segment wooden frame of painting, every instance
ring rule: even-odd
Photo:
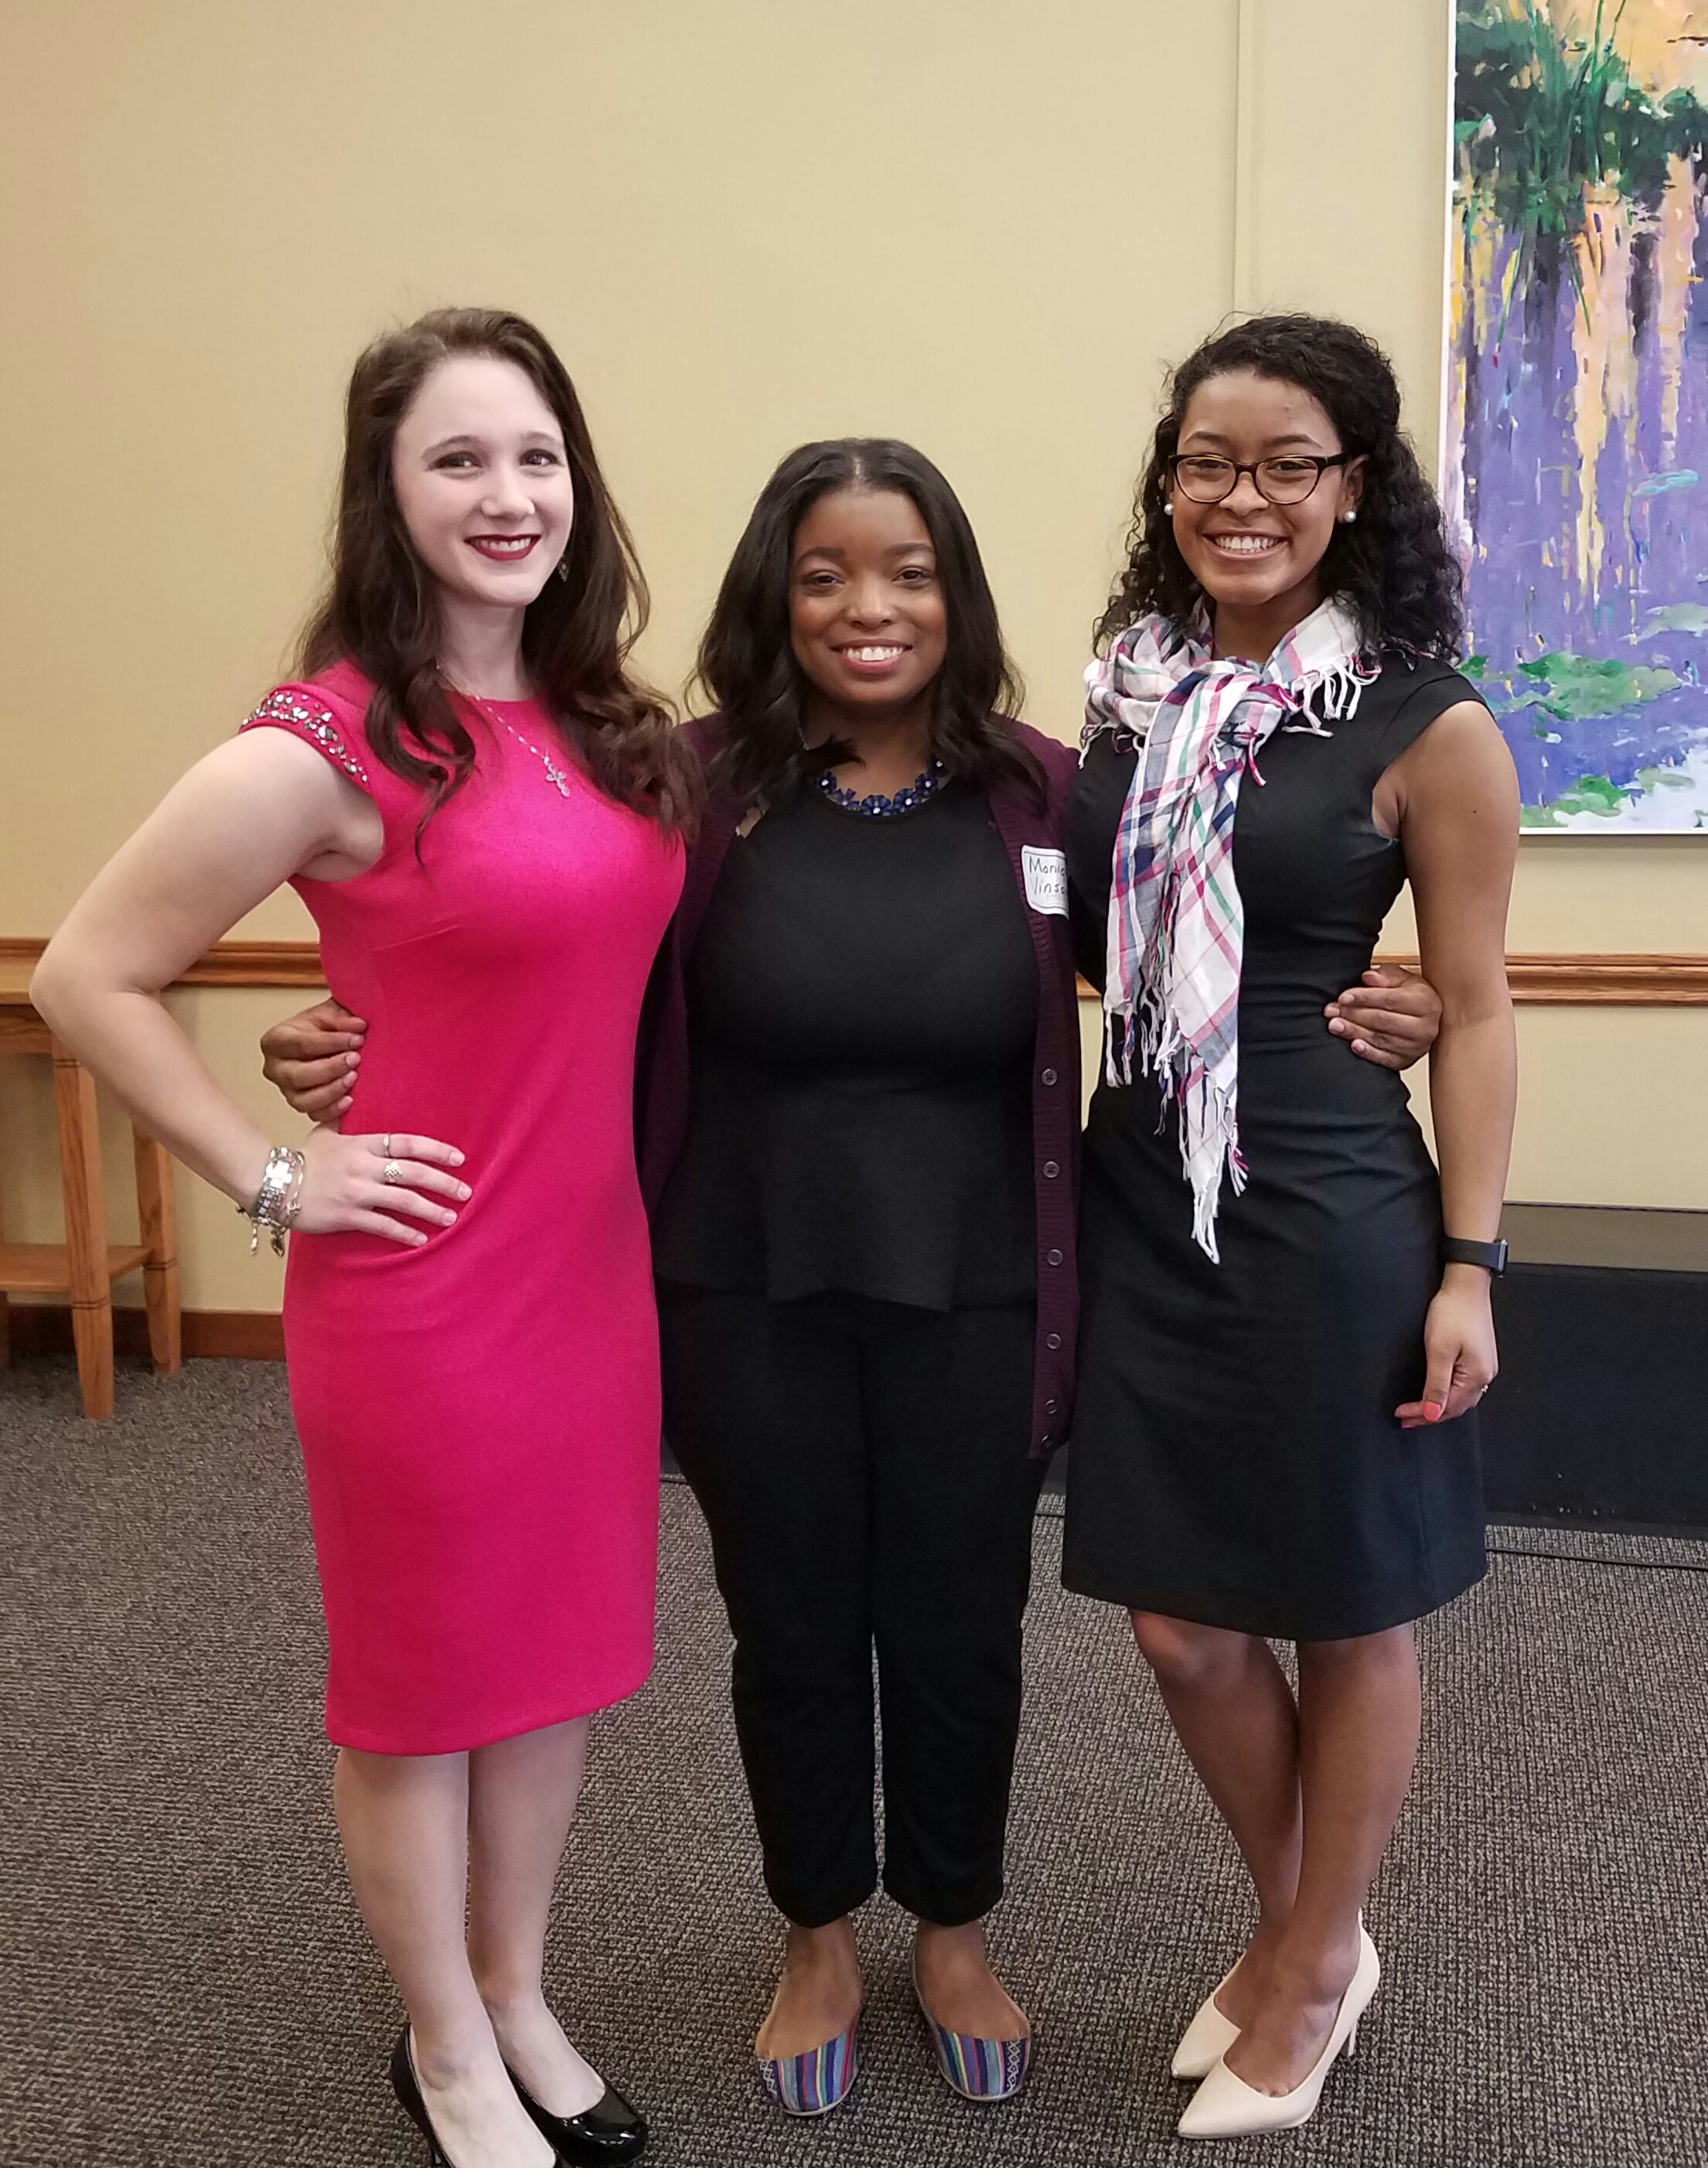
[[[1497,715],[1519,767],[1525,832],[1556,835],[1708,834],[1708,4],[1677,0],[1453,0],[1454,66],[1441,497],[1466,574],[1471,675]]]

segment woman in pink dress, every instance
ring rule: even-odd
[[[34,993],[53,1026],[181,1160],[229,1194],[278,1245],[293,1224],[285,1333],[326,1611],[337,1815],[358,1902],[409,2011],[391,2079],[437,2159],[462,2168],[535,2168],[635,2156],[646,2126],[570,2046],[540,1991],[547,1908],[580,1783],[589,1714],[635,1691],[652,1663],[660,1407],[649,1247],[631,1142],[633,1046],[648,970],[679,893],[694,782],[660,707],[625,671],[645,592],[563,366],[531,326],[498,312],[442,310],[375,343],[353,376],[332,584],[306,638],[301,672],[181,781],[78,902],[40,966]],[[330,975],[369,1021],[349,1112],[295,1152],[274,1145],[222,1092],[158,999],[198,954],[286,879],[315,914]]]

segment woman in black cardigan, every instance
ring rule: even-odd
[[[859,440],[803,447],[763,491],[726,577],[700,654],[718,715],[689,729],[707,765],[710,804],[662,970],[641,1137],[659,1291],[667,1433],[706,1514],[734,1634],[734,1710],[774,1900],[790,1925],[783,1980],[757,2045],[767,2089],[796,2113],[833,2107],[854,2078],[862,1985],[850,1917],[879,1880],[873,1821],[873,1649],[882,1705],[886,1889],[919,1921],[915,1977],[944,2078],[974,2098],[1007,2098],[1024,2078],[1028,2024],[987,1967],[981,1923],[1000,1894],[1034,1508],[1048,1454],[1065,1427],[1076,1322],[1073,1252],[1078,1098],[1074,975],[1059,826],[1075,763],[1067,749],[1009,720],[1017,699],[970,524],[941,475],[907,446]]]

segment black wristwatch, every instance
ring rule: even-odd
[[[1442,1241],[1445,1262],[1466,1264],[1483,1267],[1496,1278],[1501,1276],[1507,1267],[1508,1246],[1504,1239],[1489,1242],[1445,1236]]]

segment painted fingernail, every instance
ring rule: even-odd
[[[1424,1402],[1423,1411],[1427,1420],[1433,1422],[1439,1420],[1444,1411],[1444,1404]]]

